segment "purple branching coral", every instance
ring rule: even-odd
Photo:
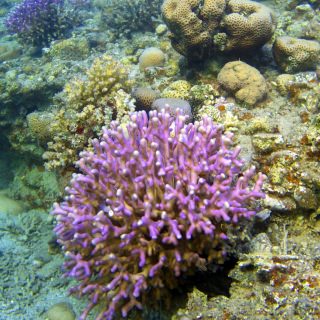
[[[64,0],[25,0],[15,7],[9,14],[5,22],[5,24],[9,32],[13,34],[16,33],[20,42],[31,44],[35,46],[41,46],[48,45],[50,41],[60,38],[67,30],[71,28],[72,20],[70,16],[65,9],[64,4]]]
[[[240,147],[231,150],[232,134],[223,134],[223,127],[213,124],[211,118],[205,117],[199,122],[186,124],[187,117],[178,112],[175,118],[163,110],[159,113],[152,111],[148,116],[144,111],[131,114],[131,120],[125,128],[114,121],[104,132],[101,141],[93,140],[94,152],[82,152],[78,165],[83,174],[74,174],[64,202],[54,205],[53,213],[58,221],[55,231],[67,257],[65,263],[66,275],[76,279],[81,283],[70,291],[80,296],[89,296],[90,303],[79,319],[85,319],[90,310],[97,304],[104,306],[96,319],[112,319],[119,311],[124,318],[133,307],[141,309],[146,300],[163,298],[165,290],[177,287],[182,275],[192,275],[200,267],[212,262],[221,263],[225,261],[228,228],[237,225],[240,219],[248,219],[255,214],[253,200],[265,197],[261,189],[265,177],[260,173],[255,180],[255,168],[242,171],[243,163],[239,158]]]

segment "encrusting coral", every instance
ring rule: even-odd
[[[46,161],[45,165],[47,169],[62,169],[73,165],[78,157],[78,153],[84,149],[88,148],[91,140],[99,135],[101,131],[101,127],[110,123],[112,119],[116,119],[120,122],[126,122],[128,119],[127,115],[134,110],[134,106],[130,94],[132,83],[128,78],[128,73],[126,68],[114,60],[109,55],[104,55],[94,61],[92,66],[88,71],[85,79],[78,78],[68,83],[65,87],[63,93],[64,99],[62,107],[55,115],[51,128],[51,132],[54,137],[48,144],[48,149],[43,156]]]
[[[109,129],[105,128],[101,140],[93,140],[93,152],[81,152],[81,158],[77,163],[81,173],[73,175],[71,186],[66,189],[67,195],[62,203],[54,205],[53,213],[58,222],[55,231],[66,255],[65,269],[66,275],[80,281],[71,291],[79,296],[89,296],[90,302],[79,319],[85,319],[92,308],[99,304],[100,312],[96,320],[110,320],[120,312],[124,318],[132,308],[140,308],[152,299],[158,300],[182,282],[182,276],[194,274],[198,268],[211,262],[224,263],[226,259],[228,236],[241,220],[245,221],[255,214],[253,200],[265,197],[261,189],[265,176],[261,174],[255,179],[255,167],[243,171],[243,161],[239,159],[240,148],[231,149],[232,134],[223,134],[223,126],[216,126],[207,116],[198,122],[186,124],[187,117],[178,112],[174,117],[162,109],[161,113],[152,110],[148,116],[144,111],[133,113],[130,122],[124,127],[113,121]]]
[[[53,172],[43,171],[43,168],[34,165],[32,169],[27,166],[21,166],[16,170],[14,179],[10,185],[9,184],[8,194],[12,199],[21,200],[26,208],[43,208],[47,209],[51,208],[52,204],[61,194],[57,177]]]
[[[46,50],[46,54],[49,58],[53,59],[66,60],[71,60],[75,61],[79,60],[83,60],[89,56],[90,50],[89,43],[87,39],[83,38],[77,38],[74,37],[66,39],[52,42],[48,50]]]
[[[267,42],[271,38],[276,26],[276,21],[275,16],[272,10],[262,4],[253,1],[245,0],[209,0],[205,1],[195,0],[165,0],[162,7],[163,18],[167,25],[170,32],[169,36],[171,39],[174,49],[191,60],[200,60],[204,58],[212,56],[215,52],[233,52],[254,49],[260,47]]]

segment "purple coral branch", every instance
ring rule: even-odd
[[[205,117],[199,122],[186,124],[186,117],[178,112],[174,118],[164,111],[150,111],[149,118],[145,112],[132,113],[131,120],[125,129],[115,122],[111,123],[110,128],[104,129],[102,139],[93,141],[94,152],[82,152],[78,165],[82,173],[73,176],[65,201],[54,206],[53,213],[57,218],[58,223],[55,231],[68,257],[65,266],[68,275],[76,278],[81,282],[73,291],[90,297],[91,303],[80,319],[85,319],[89,311],[98,302],[105,301],[105,308],[97,319],[112,319],[115,313],[121,312],[124,317],[133,307],[141,308],[141,299],[147,294],[147,290],[160,290],[164,286],[173,287],[167,279],[177,278],[187,270],[191,272],[196,270],[198,265],[211,262],[205,255],[208,251],[219,250],[218,256],[224,257],[227,225],[238,223],[239,219],[247,219],[256,213],[251,203],[265,196],[261,190],[265,176],[260,173],[254,183],[255,167],[242,172],[243,162],[239,157],[240,147],[232,148],[232,134],[223,134],[223,127],[214,125],[211,119]]]

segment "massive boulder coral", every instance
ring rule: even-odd
[[[82,173],[74,175],[64,201],[54,206],[53,212],[58,222],[55,231],[66,255],[66,275],[76,279],[80,283],[71,290],[79,296],[89,296],[90,303],[79,319],[86,319],[91,309],[98,305],[99,313],[97,320],[109,320],[119,313],[125,318],[134,307],[141,309],[150,299],[156,301],[168,294],[168,290],[177,287],[184,276],[193,274],[200,268],[211,262],[224,263],[227,253],[228,234],[235,234],[233,227],[255,215],[253,201],[264,196],[261,190],[264,177],[261,173],[254,184],[255,169],[251,168],[243,172],[243,163],[239,158],[240,148],[231,149],[232,135],[223,133],[223,127],[214,125],[207,116],[194,124],[186,124],[186,117],[178,112],[175,117],[163,110],[159,112],[151,111],[149,116],[143,111],[131,115],[131,120],[125,128],[116,122],[112,122],[109,129],[104,129],[101,141],[93,140],[94,152],[82,152],[78,165]]]
[[[226,64],[224,66],[221,70],[218,75],[218,81],[221,86],[229,93],[234,94],[236,98],[240,101],[245,103],[249,105],[253,105],[262,100],[266,97],[267,91],[267,86],[266,82],[264,78],[258,70],[251,66],[243,62],[239,61],[234,61]]]
[[[224,18],[222,22],[222,29],[226,36],[226,42],[223,47],[222,51],[241,50],[256,48],[261,46],[269,40],[275,30],[276,24],[275,16],[271,10],[262,4],[253,1],[239,0],[230,0],[227,5],[227,12],[229,12]]]
[[[275,59],[281,70],[285,71],[290,73],[315,69],[318,63],[320,65],[320,45],[317,41],[301,39],[287,36],[283,36],[277,38],[273,46],[273,54]]]
[[[173,47],[181,54],[192,60],[199,60],[210,56],[215,52],[243,51],[260,47],[270,39],[276,27],[276,21],[275,16],[272,10],[262,4],[253,1],[243,0],[208,0],[204,1],[196,0],[165,0],[162,7],[163,18],[168,26]]]
[[[50,170],[55,169],[63,169],[72,166],[76,161],[78,157],[78,152],[90,146],[90,141],[101,133],[101,127],[105,125],[109,125],[112,119],[116,119],[121,122],[125,122],[129,119],[128,114],[134,110],[133,102],[130,94],[132,83],[128,78],[128,71],[125,67],[108,55],[105,55],[95,60],[92,66],[87,72],[86,78],[77,78],[72,81],[67,83],[62,94],[63,99],[59,106],[60,108],[55,114],[51,127],[51,132],[54,137],[48,144],[48,150],[44,153],[43,157],[46,161],[45,167]]]

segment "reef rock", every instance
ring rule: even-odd
[[[160,98],[158,99],[157,99],[153,102],[152,107],[153,110],[157,110],[159,112],[163,109],[167,109],[171,115],[175,115],[177,110],[177,109],[181,109],[182,113],[189,116],[189,119],[192,119],[192,114],[191,107],[188,101],[182,99],[176,98]]]

